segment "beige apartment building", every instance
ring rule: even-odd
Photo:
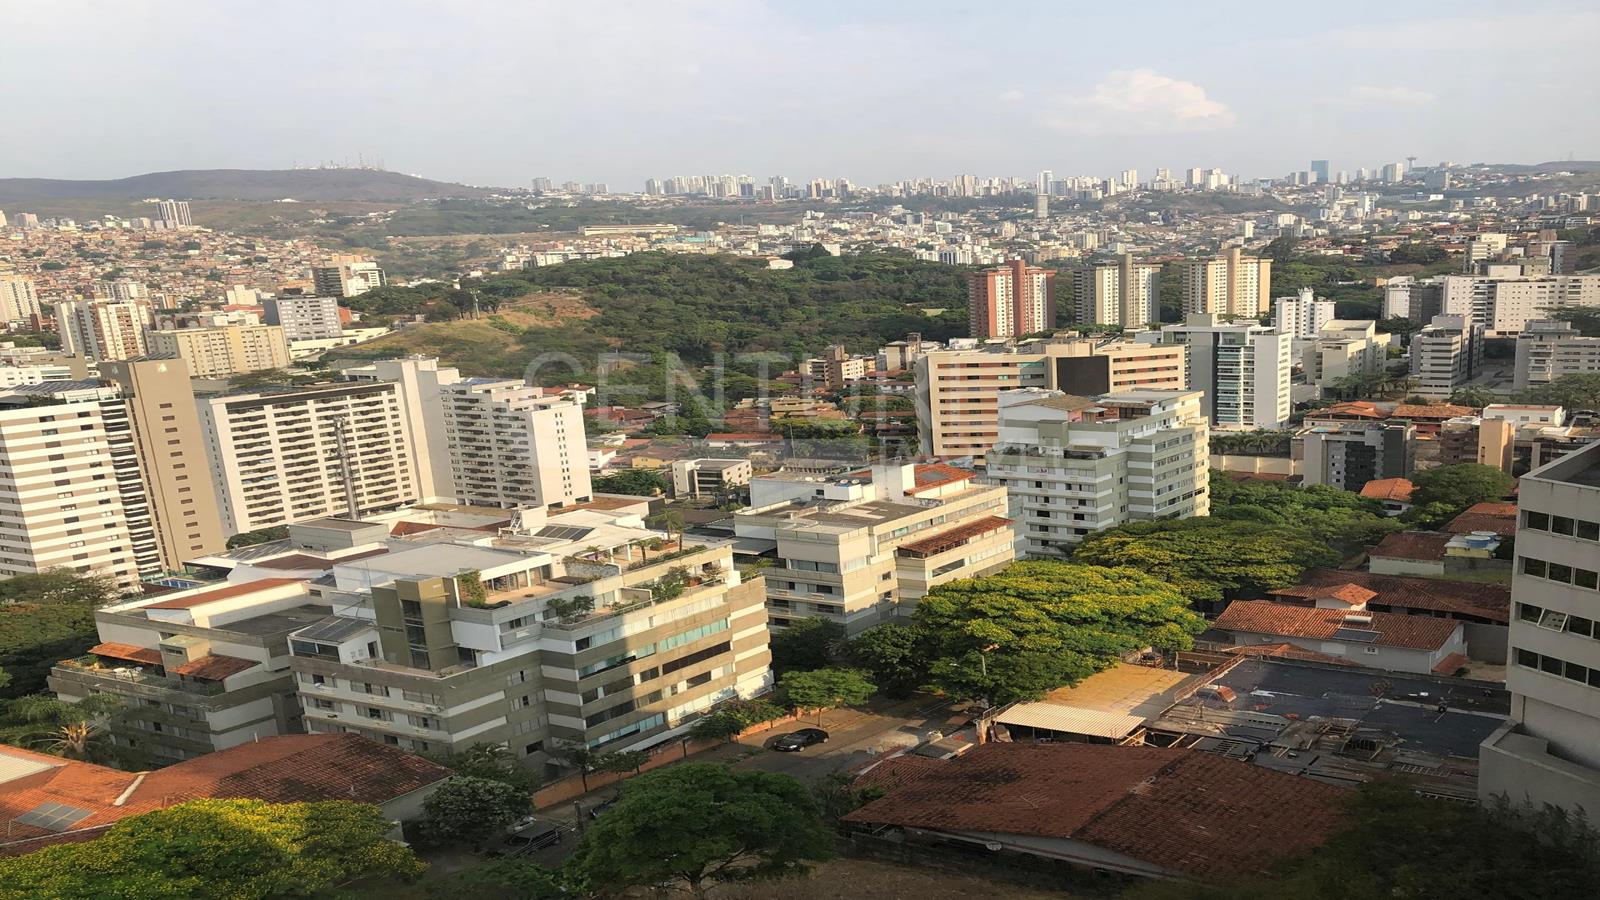
[[[1026,387],[1057,389],[1084,396],[1138,388],[1182,389],[1187,378],[1184,347],[1113,339],[1067,337],[1014,344],[993,344],[973,350],[931,351],[917,360],[915,374],[920,451],[923,455],[944,458],[984,455],[997,439],[999,426],[999,397],[1003,391]]]
[[[1008,514],[1016,523],[1017,555],[1062,556],[1091,533],[1132,521],[1208,515],[1209,441],[1202,392],[1179,390],[1127,390],[1090,398],[1037,389],[1010,392],[1001,398],[1000,440],[989,453],[985,478],[1004,489],[1009,502]]]
[[[353,382],[321,385],[274,393],[247,393],[203,397],[196,403],[224,530],[229,535],[331,515],[357,517],[369,512],[395,508],[419,499],[416,473],[398,386],[392,382]]]
[[[1014,559],[1011,521],[1005,518],[1006,498],[1002,487],[978,484],[974,472],[942,464],[920,465],[889,463],[848,477],[770,476],[754,479],[752,490],[769,502],[737,512],[734,532],[747,546],[770,544],[776,563],[762,571],[766,581],[766,606],[772,628],[779,628],[816,615],[841,624],[851,636],[875,625],[912,614],[921,598],[940,583],[994,572]]]
[[[72,703],[96,693],[122,698],[125,710],[111,725],[111,743],[147,756],[152,764],[171,763],[267,737],[302,731],[289,657],[288,634],[325,618],[332,609],[308,592],[307,582],[298,578],[270,578],[243,583],[214,585],[115,604],[95,612],[99,642],[82,656],[57,663],[49,677],[49,687],[61,699]]]
[[[1217,257],[1185,260],[1180,265],[1182,306],[1186,314],[1209,313],[1224,317],[1241,317],[1256,318],[1271,310],[1270,274],[1271,259],[1244,256],[1239,248],[1233,247]]]
[[[1161,266],[1137,263],[1132,253],[1125,253],[1117,261],[1084,267],[1074,272],[1075,316],[1079,324],[1121,325],[1131,331],[1159,321],[1159,285]]]
[[[125,431],[121,404],[95,382],[53,382],[14,388],[0,394],[0,578],[63,568],[111,576],[124,588],[139,585],[141,564],[130,526],[148,532],[148,509],[141,495],[136,463],[123,446],[114,448],[110,428]],[[154,560],[154,540],[147,535],[142,541],[144,554]],[[126,506],[124,492],[133,494]]]
[[[1055,271],[1027,265],[1023,260],[1017,259],[1000,266],[968,274],[969,311],[969,335],[975,338],[1010,338],[1050,330],[1055,327]]]
[[[40,304],[36,287],[30,279],[12,273],[0,272],[0,323],[26,322],[33,316],[40,314]]]
[[[384,286],[386,282],[384,271],[374,262],[353,255],[339,255],[332,258],[323,265],[311,267],[315,294],[324,297],[345,298],[357,296],[371,289]]]
[[[147,354],[146,331],[154,325],[153,309],[147,300],[75,300],[56,303],[57,328],[61,338],[63,352],[98,361],[141,357]]]
[[[194,378],[225,378],[233,375],[288,366],[290,362],[289,348],[282,328],[276,325],[227,325],[148,332],[147,346],[151,355],[182,358]]]
[[[1582,336],[1570,322],[1538,319],[1529,321],[1516,341],[1514,388],[1518,392],[1547,384],[1554,379],[1568,375],[1600,373],[1600,337]]]
[[[160,570],[177,571],[186,560],[222,549],[226,540],[215,489],[207,464],[206,449],[188,371],[181,359],[139,359],[102,362],[99,366],[101,376],[118,388],[127,413],[131,437],[150,510]]]
[[[644,558],[637,542],[662,535],[641,528],[637,515],[578,510],[557,514],[534,509],[527,520],[485,542],[483,533],[444,525],[418,536],[410,549],[391,539],[389,552],[334,566],[330,594],[339,612],[291,636],[292,662],[309,732],[351,732],[421,752],[460,751],[480,743],[503,744],[530,762],[550,761],[561,745],[576,744],[607,751],[647,748],[672,739],[719,700],[758,695],[771,687],[763,581],[741,578],[728,543],[686,545],[681,553]],[[462,530],[459,543],[447,533]]]

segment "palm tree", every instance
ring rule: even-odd
[[[683,549],[683,530],[685,523],[684,514],[678,510],[669,510],[659,516],[658,521],[663,529],[668,532],[669,536],[676,534],[676,549],[680,554]]]
[[[96,756],[110,721],[122,705],[118,698],[109,694],[95,694],[76,702],[67,702],[48,695],[33,695],[13,700],[6,710],[7,725],[0,729],[0,740],[18,745],[31,744],[55,755],[76,759],[87,759]]]

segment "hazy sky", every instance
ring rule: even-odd
[[[1123,168],[1214,166],[1249,176],[1280,175],[1322,157],[1349,171],[1415,154],[1422,163],[1600,158],[1600,7],[1591,2],[1093,2],[889,0],[489,2],[485,0],[210,0],[0,0],[0,176],[103,178],[178,168],[273,168],[378,154],[390,169],[468,183],[522,186],[539,174],[637,190],[646,176],[712,173],[850,178],[860,183],[955,174],[1108,174]]]

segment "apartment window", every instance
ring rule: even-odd
[[[1574,535],[1574,521],[1571,517],[1557,516],[1552,516],[1550,523],[1550,531],[1556,534],[1570,536]]]

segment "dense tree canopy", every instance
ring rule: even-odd
[[[819,615],[793,621],[789,626],[773,632],[769,642],[772,659],[771,666],[775,674],[780,676],[789,671],[819,669],[828,666],[836,657],[844,639],[846,629],[840,624]]]
[[[1126,900],[1366,900],[1389,897],[1410,900],[1460,900],[1464,898],[1503,898],[1507,900],[1590,900],[1600,882],[1600,841],[1593,830],[1556,810],[1513,809],[1495,805],[1483,807],[1422,797],[1403,783],[1384,781],[1365,784],[1353,796],[1348,821],[1324,846],[1268,875],[1225,883],[1201,884],[1188,881],[1152,881],[1125,894]]]
[[[1203,620],[1191,610],[1185,597],[1162,580],[1130,568],[1103,568],[1050,561],[1016,562],[998,574],[951,582],[937,587],[920,601],[914,620],[927,629],[931,683],[949,695],[967,699],[984,698],[995,704],[1036,697],[1053,688],[1073,683],[1114,663],[1119,656],[1148,647],[1168,650],[1186,648],[1204,627]]]
[[[424,827],[431,838],[442,841],[461,841],[479,845],[498,834],[531,811],[531,798],[527,791],[501,780],[461,775],[454,775],[443,782],[424,802]]]
[[[735,770],[715,763],[683,763],[640,775],[624,783],[617,804],[590,826],[568,864],[569,872],[593,891],[614,890],[637,885],[683,884],[695,891],[713,880],[798,873],[806,862],[831,858],[833,839],[809,790],[789,775],[750,770]]]
[[[882,691],[890,697],[906,697],[927,683],[929,672],[927,649],[928,632],[924,626],[913,622],[907,624],[887,623],[871,627],[847,643],[845,655],[850,663],[867,672]]]
[[[818,709],[819,724],[823,710],[828,708],[858,706],[866,702],[876,690],[876,685],[863,673],[857,670],[841,668],[825,668],[806,671],[789,671],[780,678],[780,686],[791,703],[798,709]]]
[[[1544,385],[1529,389],[1518,396],[1519,402],[1560,405],[1569,411],[1584,410],[1600,410],[1600,374],[1572,374],[1559,377]]]
[[[100,606],[116,598],[119,592],[114,579],[108,576],[83,574],[64,569],[56,569],[47,572],[18,575],[0,581],[0,604],[17,603],[77,603]]]
[[[1355,493],[1324,485],[1296,488],[1280,482],[1236,482],[1221,472],[1213,471],[1209,483],[1212,518],[1273,525],[1349,552],[1363,545],[1373,544],[1400,526],[1383,515],[1381,503]]]
[[[623,494],[641,496],[660,496],[666,493],[670,487],[668,480],[660,470],[635,468],[629,468],[593,479],[592,484],[593,490],[598,493]]]
[[[464,776],[501,782],[525,793],[530,793],[540,786],[539,778],[532,769],[524,765],[509,748],[501,744],[476,744],[459,753],[434,755],[432,759],[452,769],[457,773]]]
[[[1153,575],[1195,602],[1213,602],[1243,596],[1256,596],[1269,589],[1293,584],[1306,568],[1337,563],[1338,553],[1305,531],[1251,521],[1213,517],[1130,523],[1089,536],[1073,553],[1073,562],[1096,566],[1125,566]]]
[[[51,667],[58,661],[81,655],[98,641],[93,606],[79,603],[48,604],[30,603],[0,604],[0,666],[12,675],[11,683],[0,690],[0,698],[32,694],[43,690]]]
[[[121,820],[96,841],[51,846],[23,856],[0,859],[0,900],[30,900],[47,897],[59,900],[166,900],[180,897],[236,900],[316,894],[367,877],[413,877],[426,868],[409,849],[386,839],[392,826],[376,807],[343,801],[278,805],[254,800],[199,800]]]
[[[1439,503],[1461,510],[1480,502],[1500,500],[1508,496],[1515,486],[1515,479],[1496,467],[1475,463],[1465,463],[1439,467],[1416,473],[1411,480],[1414,486],[1412,501],[1417,506]]]

